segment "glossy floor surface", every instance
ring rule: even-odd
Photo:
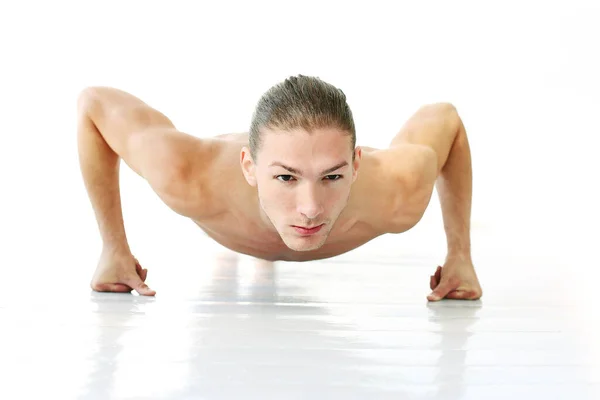
[[[483,300],[471,302],[449,301],[427,304],[429,275],[439,261],[441,236],[432,234],[429,244],[420,233],[382,237],[355,251],[333,259],[313,262],[265,264],[216,250],[171,254],[157,249],[147,281],[157,292],[156,298],[91,292],[86,286],[93,268],[69,269],[68,277],[56,269],[32,276],[27,270],[11,276],[0,276],[3,289],[0,294],[0,398],[121,399],[576,399],[600,399],[600,327],[592,278],[583,261],[534,252],[506,250],[493,232],[474,229],[474,258],[484,290]]]

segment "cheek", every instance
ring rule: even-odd
[[[326,197],[326,201],[329,206],[334,207],[342,205],[346,202],[350,193],[350,187],[340,187],[332,190],[328,193]]]
[[[259,185],[259,195],[261,203],[265,209],[274,210],[286,210],[294,207],[294,191],[287,189],[277,182],[273,181],[265,180]]]
[[[295,208],[295,197],[292,191],[279,191],[274,194],[274,198],[277,208],[283,211],[289,212]]]

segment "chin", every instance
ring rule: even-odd
[[[310,246],[299,244],[297,245],[288,243],[287,246],[290,249],[297,252],[308,252],[310,251],[317,250],[322,247],[322,243],[316,246]]]
[[[327,236],[311,237],[305,237],[307,238],[299,237],[288,237],[283,238],[284,242],[289,249],[300,252],[305,252],[310,251],[317,250],[323,246],[326,242]]]

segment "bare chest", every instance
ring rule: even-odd
[[[231,171],[232,179],[226,181],[237,190],[228,189],[229,196],[224,200],[227,204],[222,211],[208,218],[192,219],[209,237],[230,250],[267,260],[305,261],[332,257],[348,252],[385,233],[400,233],[411,229],[422,217],[428,205],[433,189],[432,185],[420,187],[397,178],[398,174],[394,173],[394,158],[385,153],[365,152],[358,177],[354,184],[346,207],[334,225],[325,243],[319,249],[305,252],[299,252],[289,249],[276,232],[259,222],[257,194],[243,179],[239,170]]]
[[[207,235],[221,245],[233,251],[262,259],[274,261],[280,260],[287,261],[307,261],[328,258],[345,253],[371,240],[381,234],[365,224],[356,221],[338,220],[326,242],[322,247],[316,250],[304,252],[293,251],[287,247],[280,237],[270,231],[263,230],[252,223],[248,221],[241,220],[231,214],[221,216],[210,221],[194,221]]]
[[[383,214],[381,208],[375,208],[365,204],[363,209],[348,208],[336,222],[325,244],[320,249],[304,252],[300,252],[289,249],[277,234],[253,222],[255,218],[238,213],[227,212],[207,220],[193,220],[197,225],[211,238],[224,247],[236,252],[271,261],[306,261],[330,258],[350,251],[386,233],[400,233],[411,229],[420,219],[427,205],[427,199],[416,197],[405,202],[404,212],[397,218],[393,219]]]

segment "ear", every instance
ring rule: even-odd
[[[358,175],[358,169],[359,169],[362,157],[362,151],[361,147],[356,147],[354,153],[353,170],[352,181],[353,183],[356,179]]]
[[[240,162],[241,168],[247,182],[252,186],[256,186],[257,182],[256,183],[255,168],[255,164],[250,154],[250,151],[248,147],[244,146],[241,150],[240,155]]]

